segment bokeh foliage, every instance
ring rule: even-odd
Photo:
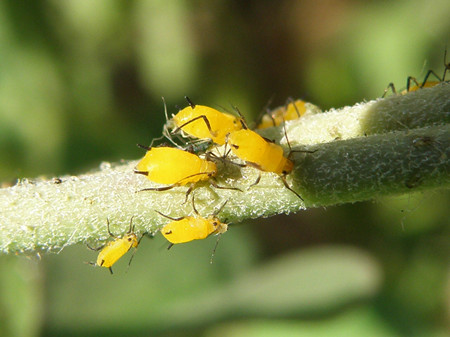
[[[81,173],[104,161],[138,158],[143,153],[134,144],[147,143],[160,133],[164,119],[161,95],[166,97],[170,113],[184,105],[183,96],[188,94],[195,102],[230,109],[235,104],[251,120],[272,98],[272,106],[282,105],[288,96],[303,98],[326,109],[380,96],[389,81],[403,87],[409,74],[421,78],[429,68],[442,73],[444,48],[449,45],[450,25],[448,18],[450,3],[444,0],[380,1],[200,1],[142,1],[82,0],[12,1],[0,2],[0,181],[6,185],[19,177]],[[176,247],[167,253],[162,239],[144,240],[128,273],[123,260],[112,278],[106,270],[92,269],[82,263],[96,258],[84,247],[74,247],[42,258],[0,257],[0,336],[64,335],[69,336],[129,335],[194,336],[361,336],[444,335],[445,322],[449,317],[448,255],[449,239],[448,192],[439,192],[415,194],[368,203],[310,210],[295,215],[256,220],[243,226],[235,225],[222,237],[213,266],[208,263],[214,239]]]

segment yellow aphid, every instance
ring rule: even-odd
[[[188,216],[186,217],[176,219],[163,227],[161,231],[162,235],[170,242],[173,244],[183,243],[195,240],[199,240],[207,238],[210,234],[220,234],[227,231],[227,224],[222,223],[217,219],[213,217],[204,218]]]
[[[211,177],[215,176],[217,172],[217,168],[215,163],[207,159],[203,159],[196,155],[180,149],[168,147],[155,147],[149,148],[143,159],[137,165],[135,169],[135,173],[143,174],[152,182],[174,186],[197,182],[207,180]],[[163,190],[168,189],[166,186],[155,190]]]
[[[112,266],[124,255],[133,247],[135,248],[138,246],[139,242],[135,233],[133,233],[134,228],[132,225],[132,219],[131,217],[129,231],[122,237],[117,237],[111,233],[109,225],[109,220],[107,220],[108,232],[114,240],[109,242],[103,247],[99,253],[96,263],[93,265],[104,267],[109,269],[111,274],[113,273]],[[131,258],[129,263],[131,263]]]
[[[279,175],[284,185],[288,189],[303,201],[302,197],[290,187],[285,178],[285,176],[293,171],[294,163],[288,158],[292,153],[297,152],[312,153],[316,151],[300,150],[292,150],[291,148],[289,154],[286,158],[282,147],[265,139],[255,132],[247,128],[245,124],[243,124],[245,128],[228,134],[226,145],[229,145],[231,150],[235,156],[246,162],[247,165],[252,166],[262,171],[275,173]],[[285,135],[289,149],[290,145],[287,136],[286,129],[284,129]],[[253,186],[259,183],[261,176],[259,176],[257,180],[250,186]]]
[[[197,216],[186,216],[177,218],[173,218],[156,211],[158,214],[173,221],[164,226],[161,230],[162,235],[171,243],[170,247],[174,244],[186,243],[191,241],[204,239],[213,234],[221,234],[226,232],[228,228],[227,224],[223,223],[217,218],[217,214],[221,211],[227,202],[224,203],[220,208],[207,218],[201,217],[195,207],[194,198],[192,198],[193,209],[196,215]]]
[[[266,140],[254,131],[247,129],[233,132],[229,134],[227,143],[230,147],[232,152],[239,158],[244,161],[249,165],[257,168],[263,171],[276,173],[281,175],[286,174],[292,171],[293,167],[292,161],[285,157],[282,147]]]
[[[189,105],[177,113],[172,119],[172,121],[176,127],[173,133],[181,130],[190,136],[201,139],[211,139],[215,144],[224,145],[226,136],[230,132],[242,129],[240,118],[227,113],[224,113],[210,107],[201,105],[195,105],[187,98]]]
[[[207,152],[205,160],[194,154],[177,148],[163,147],[148,148],[140,146],[148,150],[145,156],[137,165],[134,171],[135,173],[144,175],[150,180],[156,183],[168,185],[166,186],[145,188],[139,191],[165,191],[177,186],[189,185],[186,195],[186,202],[189,195],[195,187],[195,183],[203,181],[209,181],[209,184],[218,189],[225,189],[242,191],[238,188],[219,186],[213,179],[217,173],[217,167],[215,163],[209,159],[215,156]]]
[[[305,102],[301,100],[297,100],[295,101],[291,101],[286,105],[275,109],[269,112],[262,117],[260,124],[258,124],[257,129],[261,129],[271,127],[278,126],[285,121],[290,120],[298,119],[306,113],[306,109]]]

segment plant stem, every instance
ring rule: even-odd
[[[304,198],[304,203],[284,186],[280,177],[271,173],[261,173],[261,182],[250,188],[260,173],[257,169],[246,167],[241,169],[234,165],[219,163],[218,185],[238,187],[244,192],[216,189],[208,183],[199,184],[194,192],[196,209],[205,217],[212,214],[227,199],[227,204],[219,216],[231,222],[283,213],[295,212],[308,207],[317,207],[372,199],[378,197],[436,188],[448,188],[450,183],[450,84],[444,83],[435,87],[340,109],[322,113],[306,115],[298,120],[285,123],[292,150],[311,150],[315,153],[292,152],[295,167],[293,173],[286,177],[289,185]],[[81,242],[94,244],[109,237],[105,219],[111,221],[111,231],[119,235],[127,231],[131,216],[137,233],[156,233],[168,220],[157,214],[156,210],[175,218],[193,213],[191,202],[184,203],[187,187],[183,186],[162,192],[154,191],[136,192],[146,187],[155,186],[144,177],[133,173],[137,160],[122,164],[101,163],[99,171],[76,177],[67,176],[45,181],[24,179],[15,186],[0,190],[0,251],[4,253],[37,253],[41,251],[60,251],[66,246]],[[283,127],[264,130],[264,135],[286,144]]]

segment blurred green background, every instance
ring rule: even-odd
[[[134,144],[147,143],[160,134],[164,118],[161,96],[165,97],[170,113],[185,105],[184,94],[201,104],[227,107],[235,104],[251,120],[273,98],[271,107],[283,104],[288,96],[302,98],[327,109],[380,97],[389,81],[404,88],[408,74],[422,78],[429,68],[442,74],[444,49],[450,46],[449,0],[373,1],[317,0],[243,1],[149,1],[77,0],[19,1],[7,0],[0,2],[0,181],[6,187],[18,178],[82,173],[98,166],[100,162],[139,158],[143,153]],[[167,252],[162,238],[144,239],[128,272],[126,257],[115,266],[115,275],[110,276],[106,269],[92,268],[82,262],[95,260],[95,254],[82,246],[69,247],[60,253],[36,257],[0,256],[0,336],[351,336],[445,336],[450,314],[448,191],[436,191],[349,205],[317,209],[235,225],[222,237],[213,265],[208,264],[215,238],[178,246]]]

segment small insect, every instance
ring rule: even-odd
[[[196,105],[186,96],[189,106],[179,111],[167,124],[174,124],[175,127],[171,134],[173,134],[181,130],[182,131],[190,136],[200,139],[211,139],[215,144],[223,145],[227,134],[233,131],[240,130],[242,126],[240,118],[227,113],[224,113],[210,107],[200,105]]]
[[[303,198],[289,186],[285,178],[285,176],[293,170],[294,164],[289,158],[290,155],[295,152],[301,152],[312,153],[316,151],[295,151],[291,150],[288,157],[284,157],[284,152],[282,147],[264,138],[255,132],[245,127],[244,129],[230,133],[227,137],[227,145],[229,145],[232,152],[240,159],[246,162],[247,165],[252,166],[262,171],[275,173],[279,175],[282,180],[285,187],[295,194],[299,198],[303,201]],[[261,176],[252,185],[252,186],[258,184]],[[287,136],[286,129],[284,129],[286,140]],[[290,148],[289,141],[288,144]]]
[[[186,200],[193,189],[196,183],[209,180],[211,185],[219,189],[228,189],[241,191],[238,188],[218,186],[212,179],[218,173],[216,164],[211,159],[215,156],[207,153],[204,159],[192,153],[177,148],[165,147],[155,147],[151,148],[140,145],[139,146],[148,150],[143,159],[138,163],[134,171],[135,173],[145,175],[151,182],[168,185],[163,187],[145,188],[139,191],[165,191],[177,186],[181,186],[191,184],[186,193]]]
[[[450,70],[450,63],[447,63],[446,58],[447,54],[447,50],[445,50],[444,55],[444,71],[442,77],[436,74],[433,70],[429,70],[426,74],[421,84],[416,78],[412,76],[408,76],[406,89],[400,92],[401,95],[405,95],[409,92],[416,91],[423,88],[428,88],[433,87],[441,83],[446,81],[446,75],[448,70]],[[382,98],[385,97],[389,89],[395,94],[397,94],[394,84],[391,82],[384,91]],[[428,79],[432,74],[438,81],[428,81]]]
[[[289,99],[286,105],[280,107],[268,112],[262,116],[261,122],[257,125],[256,129],[262,129],[270,127],[279,126],[283,122],[287,120],[291,120],[298,119],[306,113],[306,109],[305,102],[301,100],[297,100]]]
[[[213,214],[206,218],[202,217],[200,215],[195,207],[194,196],[192,199],[192,205],[196,216],[185,216],[177,218],[173,218],[155,210],[160,215],[173,221],[164,226],[161,230],[162,235],[170,242],[169,249],[175,244],[186,243],[195,240],[205,239],[209,236],[215,234],[219,236],[212,254],[211,261],[214,255],[221,234],[225,233],[228,228],[228,224],[222,222],[216,217],[222,210],[228,201],[225,201]]]
[[[97,262],[90,262],[91,265],[99,266],[108,268],[111,274],[113,274],[112,267],[115,263],[133,247],[136,248],[140,242],[134,232],[134,227],[132,223],[133,216],[130,220],[130,226],[128,232],[122,237],[118,237],[113,234],[110,230],[110,226],[109,219],[107,219],[107,228],[110,235],[114,240],[109,242],[105,245],[96,249],[94,249],[88,246],[92,250],[101,250],[97,258]],[[134,256],[135,250],[131,257],[128,265],[130,265],[132,260]]]

